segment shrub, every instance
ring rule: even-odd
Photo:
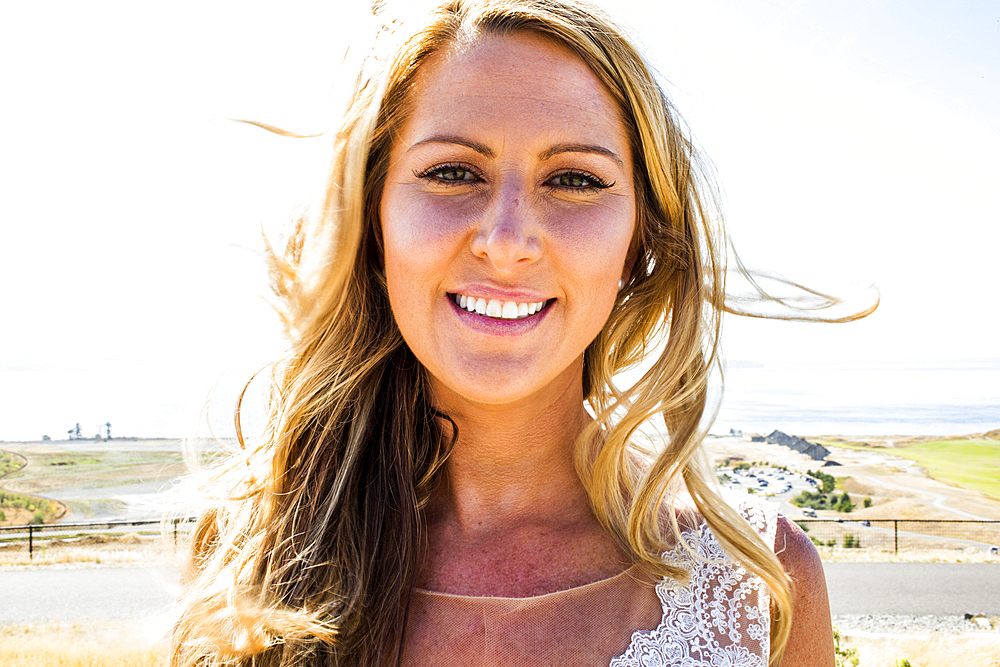
[[[826,500],[822,493],[804,490],[801,493],[790,501],[794,505],[801,507],[808,507],[814,509],[827,509]]]
[[[843,543],[843,547],[846,549],[861,548],[861,543],[860,538],[852,534],[848,534],[844,536]]]
[[[5,513],[1,510],[0,511],[0,521],[6,521],[6,517]]]
[[[33,525],[44,524],[45,515],[44,511],[40,510],[36,510],[33,515],[29,523]]]
[[[902,659],[897,659],[895,663],[895,667],[913,667],[909,660],[905,658],[900,658]]]
[[[868,508],[872,506],[872,499],[869,497],[865,497],[863,500],[863,507]]]
[[[860,660],[857,654],[857,650],[853,648],[845,648],[841,646],[841,635],[838,627],[834,626],[833,630],[835,654],[835,663],[836,667],[859,667]]]

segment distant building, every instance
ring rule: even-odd
[[[760,435],[756,436],[751,436],[751,442],[766,442],[766,438],[763,436],[758,436]]]
[[[776,430],[766,437],[767,443],[785,446],[802,453],[817,461],[822,461],[831,452],[820,444],[810,443],[802,438],[794,436],[790,436],[780,431]]]

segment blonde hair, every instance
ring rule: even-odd
[[[694,149],[665,94],[624,32],[595,8],[575,0],[447,0],[383,60],[371,59],[359,80],[336,140],[325,200],[316,217],[299,222],[282,253],[272,252],[272,279],[293,349],[272,374],[273,393],[265,436],[218,472],[213,483],[229,490],[216,509],[202,515],[194,537],[193,564],[174,638],[173,665],[372,665],[395,663],[424,536],[421,515],[452,445],[429,398],[423,369],[404,343],[391,314],[381,260],[378,208],[392,142],[407,113],[407,97],[417,69],[436,50],[479,35],[531,31],[545,35],[571,49],[593,70],[620,106],[634,157],[638,221],[631,254],[632,268],[609,320],[585,353],[584,393],[596,418],[578,443],[577,468],[602,527],[636,561],[662,576],[685,577],[684,570],[661,556],[680,530],[672,512],[664,527],[664,497],[683,486],[727,551],[768,584],[773,606],[771,661],[781,655],[791,623],[791,583],[773,552],[739,514],[719,498],[712,475],[700,456],[709,372],[717,360],[720,319],[725,307],[725,242]],[[669,443],[646,464],[637,462],[633,435],[642,424],[659,414],[664,421]],[[660,340],[663,349],[634,387],[618,390],[611,380],[618,372],[641,362]]]

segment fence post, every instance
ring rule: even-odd
[[[898,520],[894,520],[894,552],[898,555]]]
[[[29,560],[33,560],[33,524],[28,524],[29,532]]]
[[[177,543],[177,533],[178,519],[175,518],[173,521],[173,529],[174,545],[176,549]]]

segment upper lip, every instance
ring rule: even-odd
[[[470,285],[448,290],[448,293],[464,295],[468,297],[482,298],[488,300],[508,301],[519,303],[546,302],[550,299],[539,292],[520,289],[506,289],[483,285]]]

